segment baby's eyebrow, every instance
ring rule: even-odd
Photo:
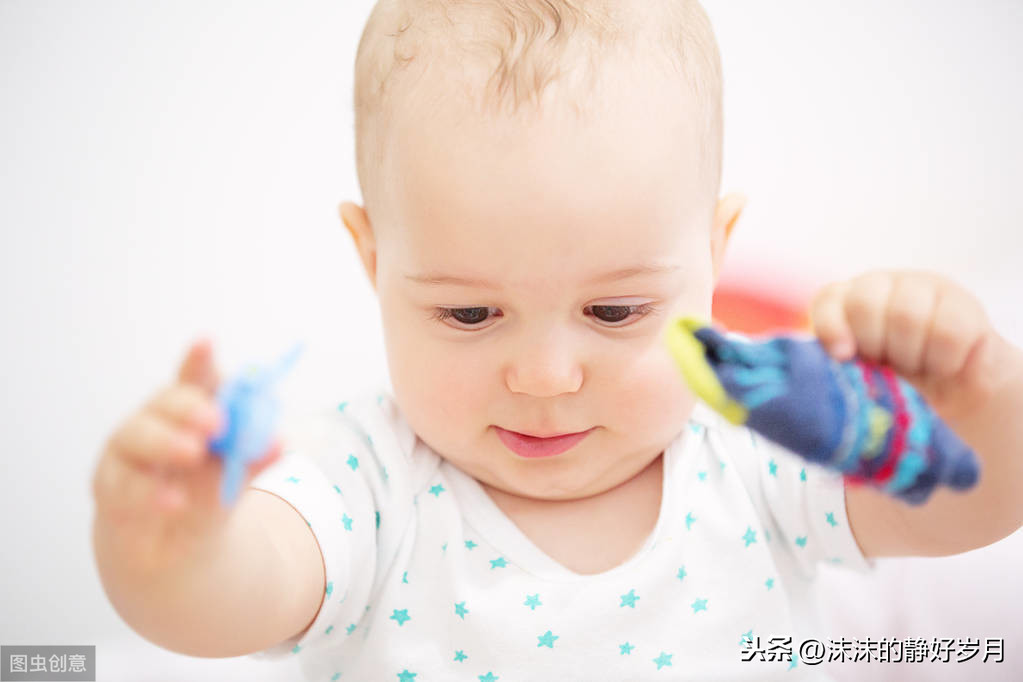
[[[680,266],[663,263],[645,263],[625,267],[600,274],[588,280],[585,284],[592,284],[618,281],[641,275],[664,274],[681,270]],[[502,288],[498,285],[483,279],[459,277],[433,272],[434,273],[405,274],[406,279],[418,283],[428,285],[450,285],[491,289],[495,290]]]

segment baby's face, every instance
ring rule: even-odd
[[[676,86],[635,86],[605,114],[584,112],[583,122],[550,110],[533,124],[484,121],[470,115],[422,120],[413,115],[397,125],[390,220],[378,245],[376,277],[391,376],[398,404],[413,429],[433,450],[479,480],[513,494],[548,499],[571,499],[599,493],[623,482],[646,467],[682,429],[694,402],[663,343],[663,329],[670,316],[685,312],[709,317],[714,280],[710,239],[714,202],[707,199],[695,151],[697,141],[689,104]],[[526,459],[505,447],[494,426],[527,433],[592,432],[569,451],[549,458]]]

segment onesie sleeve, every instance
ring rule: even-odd
[[[358,392],[352,400],[340,403],[337,408],[303,416],[283,438],[285,450],[281,458],[255,477],[249,486],[281,497],[303,517],[315,537],[322,556],[326,578],[324,599],[314,621],[304,633],[249,656],[260,659],[278,659],[293,655],[305,656],[328,646],[355,628],[366,612],[375,583],[393,561],[398,542],[410,516],[412,501],[408,486],[412,465],[414,436],[401,419],[392,400],[380,390]]]
[[[875,562],[865,557],[852,532],[847,515],[844,480],[840,474],[808,461],[789,450],[745,427],[736,427],[734,436],[749,443],[737,459],[737,465],[744,469],[748,487],[754,501],[782,549],[793,557],[794,562],[805,575],[814,576],[818,562],[825,562],[859,572],[870,572],[875,566]]]

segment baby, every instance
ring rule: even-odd
[[[843,479],[718,416],[690,394],[662,341],[664,325],[676,314],[709,315],[727,239],[744,205],[741,196],[719,197],[722,130],[720,61],[708,18],[695,1],[380,0],[358,46],[355,85],[357,165],[365,206],[345,202],[339,209],[379,299],[393,387],[345,396],[291,443],[279,438],[247,476],[248,487],[234,509],[219,507],[220,462],[206,447],[223,420],[213,398],[219,382],[208,341],[192,345],[173,383],[114,431],[96,469],[94,547],[105,590],[120,615],[141,635],[165,648],[196,656],[297,656],[309,680],[682,680],[825,677],[823,669],[798,663],[798,643],[816,631],[810,589],[821,561],[867,572],[878,556],[953,554],[995,542],[1023,524],[1023,353],[994,331],[978,301],[953,282],[931,273],[878,271],[823,288],[812,309],[816,333],[836,359],[862,355],[888,364],[911,382],[982,460],[981,482],[968,493],[939,491],[919,509]],[[788,636],[791,655],[745,663],[746,644]]]

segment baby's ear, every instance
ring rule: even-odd
[[[716,284],[723,260],[726,246],[735,225],[747,202],[747,198],[739,193],[731,193],[721,198],[717,204],[711,228],[711,245],[714,279]]]
[[[376,289],[376,249],[374,236],[368,216],[364,208],[351,202],[342,202],[339,207],[339,213],[343,223],[351,235],[370,282]]]

